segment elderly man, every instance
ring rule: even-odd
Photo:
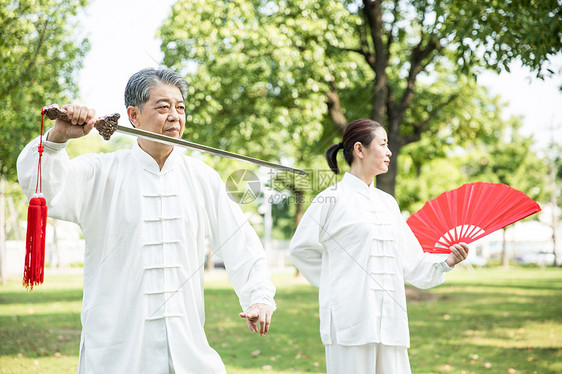
[[[219,356],[208,344],[204,330],[203,264],[207,237],[214,252],[223,258],[231,282],[238,296],[249,328],[263,336],[267,333],[275,306],[273,299],[276,290],[270,280],[261,242],[237,205],[231,201],[218,174],[203,162],[186,156],[172,147],[141,138],[131,149],[105,154],[86,154],[70,160],[64,149],[68,141],[88,134],[96,121],[93,109],[78,105],[66,105],[60,108],[68,114],[70,122],[58,119],[44,137],[43,188],[51,217],[74,222],[81,227],[85,237],[84,286],[79,373],[226,373],[225,368]],[[125,91],[125,103],[129,120],[135,127],[180,139],[184,130],[187,83],[172,70],[150,68],[139,71],[130,78]],[[28,198],[33,194],[36,183],[38,137],[23,150],[18,160],[18,174],[21,187]]]

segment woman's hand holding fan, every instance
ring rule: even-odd
[[[469,248],[467,244],[463,242],[456,244],[454,244],[449,248],[451,252],[447,258],[445,262],[451,267],[453,267],[457,264],[465,260],[468,256]]]

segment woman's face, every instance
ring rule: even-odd
[[[363,147],[363,157],[362,161],[363,165],[369,172],[369,174],[379,175],[388,172],[390,162],[390,158],[392,154],[388,146],[388,141],[386,131],[381,126],[375,130],[375,137],[368,147]]]

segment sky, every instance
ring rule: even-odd
[[[159,42],[156,38],[156,31],[167,16],[170,9],[175,0],[92,0],[82,19],[83,27],[90,42],[91,48],[84,61],[84,66],[79,76],[80,101],[85,105],[93,106],[98,116],[116,112],[121,113],[122,117],[126,116],[123,94],[128,78],[137,71],[147,67],[156,67],[162,59]]]
[[[84,61],[84,66],[79,77],[80,103],[94,107],[98,116],[118,112],[126,119],[123,96],[124,89],[128,79],[131,75],[145,67],[156,67],[162,59],[159,42],[156,38],[156,31],[168,15],[171,6],[176,0],[93,0],[81,20],[92,47]],[[492,95],[499,95],[506,104],[505,115],[523,115],[522,135],[533,135],[538,150],[543,149],[552,138],[562,140],[562,93],[559,89],[562,84],[561,75],[543,81],[533,77],[529,70],[514,63],[510,73],[505,72],[498,74],[491,72],[484,73],[478,77],[478,82],[489,88]],[[556,57],[555,66],[562,67],[562,55]],[[554,132],[549,127],[558,127]],[[127,123],[122,120],[121,124]]]

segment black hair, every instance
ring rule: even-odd
[[[375,130],[382,127],[378,122],[368,119],[359,119],[348,124],[344,131],[341,143],[335,144],[329,147],[325,154],[329,167],[335,174],[339,174],[339,169],[337,163],[337,154],[340,149],[343,149],[344,159],[350,166],[353,161],[353,150],[355,143],[359,142],[367,148],[375,137]]]

